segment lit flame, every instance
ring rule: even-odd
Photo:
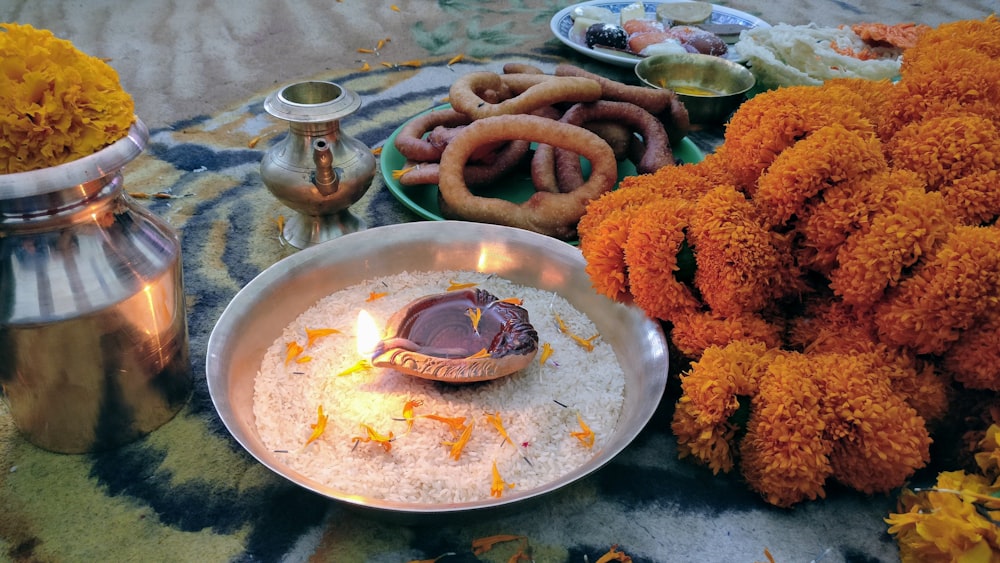
[[[488,271],[485,269],[489,266],[490,260],[490,255],[487,248],[481,248],[477,263],[477,270],[481,272]]]
[[[367,358],[371,356],[381,338],[381,332],[372,316],[363,309],[359,311],[356,327],[356,339],[357,351],[360,356]]]

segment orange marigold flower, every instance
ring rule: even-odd
[[[857,177],[826,188],[823,192],[823,197],[809,201],[798,214],[794,230],[801,238],[796,247],[796,259],[801,267],[828,275],[837,264],[837,254],[840,248],[853,233],[867,228],[873,214],[883,207],[883,202],[891,194],[902,191],[904,187],[922,188],[924,185],[914,173],[902,170],[890,170],[868,176]]]
[[[824,485],[832,471],[829,456],[833,444],[824,438],[826,425],[819,407],[822,399],[822,390],[808,373],[815,368],[808,356],[797,354],[784,354],[773,358],[758,381],[758,391],[752,400],[751,414],[747,426],[747,433],[740,444],[741,470],[750,487],[758,492],[772,505],[787,507],[804,500],[825,497]]]
[[[962,332],[958,339],[947,349],[942,358],[942,365],[956,380],[968,388],[1000,391],[1000,309],[992,308],[984,313],[973,327]]]
[[[912,49],[907,52],[901,69],[902,79],[887,93],[882,117],[879,121],[878,135],[885,141],[890,140],[896,133],[909,124],[937,116],[961,114],[975,114],[992,119],[1000,118],[1000,62],[994,57],[964,47],[936,50],[920,51],[919,56],[910,58],[918,52]]]
[[[701,304],[688,285],[677,278],[680,274],[690,276],[691,272],[682,272],[677,258],[685,243],[685,233],[693,207],[689,201],[675,198],[668,198],[646,205],[631,223],[628,236],[624,246],[629,287],[636,304],[653,317],[668,320],[680,313],[699,309]]]
[[[683,396],[698,407],[697,422],[701,424],[719,424],[728,420],[739,407],[739,396],[749,397],[756,394],[759,378],[768,361],[776,351],[769,352],[769,348],[764,343],[744,341],[735,341],[725,346],[714,346],[708,349],[702,355],[681,378]]]
[[[926,56],[943,51],[954,51],[958,50],[983,54],[993,58],[1000,58],[1000,20],[994,15],[981,19],[960,20],[942,24],[932,29],[920,34],[917,44],[909,48],[903,61],[903,76],[910,74],[909,65],[916,63]]]
[[[89,155],[126,136],[134,120],[134,99],[122,89],[116,71],[102,60],[77,50],[70,41],[56,38],[50,31],[13,23],[0,23],[0,76],[6,86],[0,102],[0,174],[28,171],[54,166]]]
[[[958,178],[941,186],[939,190],[944,198],[948,210],[960,223],[968,225],[982,225],[995,223],[1000,216],[1000,170],[993,169]]]
[[[894,378],[902,376],[895,365],[885,363],[885,357],[872,353],[810,354],[814,369],[812,376],[822,390],[821,413],[827,425],[826,436],[835,443],[830,458],[834,478],[855,489],[866,493],[885,492],[900,486],[918,469],[924,466],[929,459],[930,439],[925,420],[906,402],[905,397],[893,388]]]
[[[733,451],[735,447],[734,438],[744,422],[733,419],[742,404],[746,405],[757,390],[759,375],[769,356],[766,344],[738,341],[724,347],[718,346],[709,348],[681,378],[682,394],[677,403],[671,425],[672,431],[677,438],[680,457],[692,456],[712,469],[714,473],[731,471],[734,463]]]
[[[855,94],[844,88],[828,88],[809,86],[794,86],[772,90],[755,96],[740,106],[727,123],[724,144],[720,147],[735,185],[753,195],[758,178],[784,150],[795,145],[811,132],[836,123],[849,131],[874,132],[873,125],[858,108],[862,103]]]
[[[876,80],[865,78],[835,78],[825,81],[821,87],[828,90],[843,89],[841,93],[843,103],[850,104],[877,128],[879,121],[884,114],[884,110],[888,93],[894,88],[894,82],[888,79]]]
[[[615,300],[624,301],[629,293],[627,270],[623,248],[628,235],[631,217],[642,210],[638,207],[628,209],[621,209],[611,212],[600,225],[590,230],[588,235],[580,240],[580,249],[586,262],[585,269],[596,291]]]
[[[789,265],[774,246],[772,236],[757,216],[757,208],[732,186],[722,185],[705,194],[696,202],[687,235],[687,240],[694,250],[696,261],[694,283],[700,292],[703,300],[715,312],[722,316],[757,311],[780,295],[784,288],[772,285],[782,279],[782,273]]]
[[[966,176],[983,173],[1000,168],[1000,132],[993,120],[972,114],[961,114],[926,117],[903,126],[884,146],[894,167],[915,171],[931,190],[937,190],[945,184]]]
[[[933,251],[954,227],[953,219],[946,210],[943,196],[936,192],[925,192],[921,187],[910,187],[902,191],[900,197],[885,205],[882,211],[873,215],[867,227],[849,237],[837,254],[838,265],[829,275],[831,289],[847,303],[862,308],[869,308],[880,299],[888,288],[896,286],[904,275],[904,270],[911,267],[922,257]]]
[[[720,183],[721,174],[714,171],[723,167],[717,164],[713,167],[712,162],[717,162],[718,158],[712,153],[700,163],[665,167],[651,174],[627,176],[621,180],[617,189],[606,193],[588,204],[587,211],[578,224],[578,233],[581,240],[585,240],[588,234],[604,222],[611,213],[643,206],[667,197],[694,201],[702,194],[710,190]]]
[[[782,151],[759,178],[753,197],[768,225],[773,226],[783,225],[799,212],[810,198],[816,196],[829,186],[887,170],[888,166],[883,155],[881,144],[871,132],[852,130],[839,124],[832,124],[815,129],[808,136]]]
[[[887,294],[885,299],[875,305],[876,321],[881,339],[889,344],[909,346],[918,354],[941,354],[961,336],[963,330],[969,329],[986,310],[996,307],[1000,301],[1000,229],[993,227],[958,226],[934,254],[914,267],[913,273]]]
[[[671,332],[671,341],[685,357],[696,358],[711,346],[723,346],[737,340],[744,340],[763,343],[771,347],[781,346],[782,325],[772,322],[755,312],[750,312],[724,317],[709,312],[691,311],[676,314],[670,318],[673,325]]]

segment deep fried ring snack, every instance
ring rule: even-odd
[[[638,105],[656,117],[662,122],[672,144],[676,146],[691,130],[690,118],[687,109],[673,91],[668,89],[655,89],[623,83],[606,78],[569,64],[559,64],[554,71],[557,76],[575,76],[593,79],[602,86],[602,100],[621,101]]]
[[[445,108],[431,111],[418,116],[406,123],[396,136],[395,145],[398,151],[409,160],[418,161],[438,161],[443,151],[443,147],[436,146],[424,138],[424,134],[438,126],[454,127],[468,124],[472,120],[467,116],[454,110]]]
[[[560,64],[555,69],[555,76],[588,78],[599,83],[602,89],[602,99],[607,100],[628,102],[639,106],[654,115],[659,115],[671,108],[671,104],[676,95],[671,89],[657,89],[627,84],[606,78],[570,64]]]
[[[520,164],[529,150],[530,142],[521,140],[515,140],[508,142],[501,142],[501,147],[490,154],[488,159],[481,162],[471,162],[473,156],[470,155],[470,162],[465,166],[464,175],[465,180],[468,185],[482,185],[498,180]],[[408,161],[406,167],[410,169],[398,178],[399,184],[407,186],[429,184],[437,184],[439,180],[440,163],[436,162],[416,162]]]
[[[545,72],[539,67],[526,63],[505,63],[502,68],[504,74],[545,74]]]
[[[612,121],[628,126],[640,134],[646,144],[646,151],[640,161],[635,163],[637,170],[640,174],[652,173],[662,167],[672,165],[674,160],[668,137],[662,123],[649,113],[640,107],[630,103],[602,100],[597,102],[577,104],[570,108],[559,121],[580,126],[590,122]],[[557,160],[560,153],[564,151],[557,151]]]
[[[612,121],[622,124],[639,133],[644,140],[645,150],[640,159],[635,162],[637,173],[647,174],[674,163],[672,152],[667,135],[661,122],[640,107],[630,103],[601,100],[596,102],[576,104],[564,113],[559,121],[583,127],[586,123]],[[550,157],[548,153],[550,149],[540,145],[532,162],[532,177],[544,180],[550,176],[547,166],[554,165],[554,175],[559,191],[566,192],[574,190],[583,183],[581,164],[577,155],[570,151],[559,149],[554,150],[554,157]]]
[[[449,100],[453,108],[475,120],[498,115],[517,114],[529,114],[540,108],[563,102],[574,102],[595,101],[601,98],[602,90],[600,84],[590,78],[570,77],[559,77],[543,74],[509,74],[501,75],[491,72],[474,72],[461,77],[452,84],[449,93]],[[492,92],[509,93],[509,97],[495,103],[485,98],[483,93]]]
[[[584,213],[589,201],[611,190],[617,181],[617,164],[611,147],[595,134],[583,128],[531,115],[505,115],[480,119],[465,127],[461,134],[445,150],[440,163],[439,192],[442,212],[447,216],[481,222],[499,224],[526,229],[565,240],[575,237],[577,223]],[[531,141],[547,144],[573,151],[590,161],[592,170],[586,182],[571,193],[536,192],[525,202],[520,204],[497,198],[480,197],[471,193],[464,178],[465,164],[478,145],[513,139]]]

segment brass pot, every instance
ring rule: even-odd
[[[289,244],[300,249],[366,228],[365,222],[348,209],[365,194],[374,178],[375,158],[368,146],[343,132],[340,126],[341,120],[356,111],[361,105],[361,98],[352,91],[331,82],[308,81],[291,84],[271,94],[265,99],[264,108],[270,115],[289,122],[289,131],[285,137],[266,151],[260,166],[261,179],[271,193],[285,205],[297,212],[284,225],[282,235]]]

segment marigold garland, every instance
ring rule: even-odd
[[[886,289],[896,286],[904,274],[904,270],[912,266],[923,256],[932,252],[954,226],[952,215],[947,212],[943,196],[935,192],[927,192],[917,186],[898,193],[899,197],[885,205],[880,212],[873,214],[868,225],[851,236],[840,247],[836,256],[838,265],[829,272],[830,288],[847,304],[868,309],[881,299]]]
[[[766,501],[783,507],[823,496],[830,480],[868,494],[893,492],[929,462],[932,431],[955,428],[955,419],[982,405],[961,400],[972,389],[1000,393],[1000,213],[1000,20],[993,15],[981,21],[958,22],[915,33],[916,45],[906,51],[899,82],[838,79],[819,86],[793,86],[761,93],[744,103],[727,123],[723,144],[704,161],[627,179],[617,191],[592,203],[582,221],[581,250],[596,257],[592,276],[597,286],[612,287],[664,323],[677,350],[693,363],[681,376],[681,391],[671,424],[681,456],[698,460],[716,473],[737,470]]]
[[[773,244],[773,237],[757,213],[757,208],[731,185],[720,185],[702,196],[695,204],[686,238],[697,252],[698,267],[695,273],[694,285],[699,289],[707,305],[714,311],[723,316],[748,310],[755,311],[763,309],[769,301],[780,295],[783,288],[771,285],[782,277],[778,274],[783,265],[780,254]]]
[[[795,226],[795,232],[801,239],[796,250],[796,260],[802,267],[827,275],[838,265],[838,252],[850,236],[869,227],[873,216],[882,210],[888,198],[908,186],[918,189],[923,187],[915,173],[899,170],[887,170],[868,176],[859,176],[826,188],[821,199],[806,202],[800,211]]]
[[[819,128],[787,148],[773,160],[769,166],[758,178],[753,198],[771,227],[786,224],[806,202],[830,186],[887,170],[888,166],[885,160],[880,146],[873,134],[849,130],[838,123]]]
[[[753,194],[758,178],[784,150],[792,146],[808,134],[823,127],[836,124],[850,131],[873,132],[875,127],[864,116],[860,108],[863,104],[860,97],[844,88],[830,88],[806,86],[794,86],[771,91],[762,96],[758,95],[744,103],[730,119],[726,127],[724,142],[717,150],[725,162],[736,186]]]
[[[49,31],[14,23],[0,23],[0,74],[8,88],[0,99],[0,173],[4,174],[50,167],[92,154],[126,135],[134,119],[134,101],[121,87],[117,73],[104,61],[80,52],[69,41],[57,38]]]
[[[978,227],[960,226],[951,232],[946,242],[929,259],[915,268],[913,274],[905,279],[874,308],[880,337],[886,343],[909,347],[919,354],[942,354],[988,310],[1000,306],[1000,229],[993,227]]]

